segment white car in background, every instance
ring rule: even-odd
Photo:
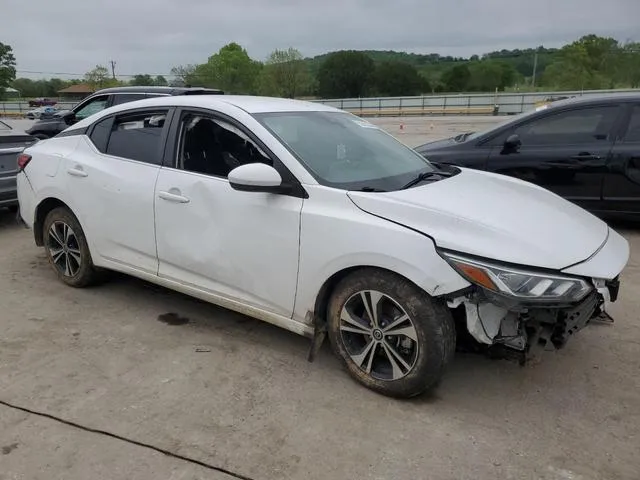
[[[453,167],[441,169],[375,126],[348,113],[319,104],[280,99],[225,95],[170,97],[138,101],[109,108],[75,124],[56,137],[28,148],[19,158],[18,189],[21,215],[46,253],[61,282],[80,288],[97,280],[102,269],[117,270],[258,318],[314,339],[312,353],[318,350],[326,332],[337,354],[357,381],[388,396],[414,396],[437,385],[454,353],[457,335],[464,334],[489,349],[503,348],[524,358],[537,348],[557,349],[592,319],[606,317],[606,305],[617,297],[619,276],[630,256],[627,242],[598,218],[540,187],[504,176]]]

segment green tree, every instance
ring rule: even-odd
[[[130,82],[131,85],[136,86],[150,86],[154,85],[154,79],[148,74],[138,74],[134,76]]]
[[[366,53],[350,50],[334,52],[328,55],[320,67],[317,78],[318,82],[318,89],[321,96],[326,97],[360,97],[365,95],[370,87],[375,68],[374,62]]]
[[[440,79],[446,91],[455,92],[465,92],[468,88],[471,77],[471,73],[468,66],[465,63],[460,65],[455,65],[444,71]]]
[[[599,37],[595,35],[586,35],[574,42],[565,46],[560,50],[557,60],[546,68],[543,78],[543,85],[555,88],[572,90],[576,89],[599,89],[613,86],[614,80],[614,73],[620,58],[620,47],[615,39],[608,37]]]
[[[250,58],[246,50],[236,43],[231,43],[221,48],[218,53],[211,56],[205,64],[198,65],[193,74],[194,82],[202,86],[222,89],[226,92],[238,94],[256,93],[258,77],[263,64]]]
[[[471,75],[468,87],[472,91],[481,91],[486,92],[498,90],[502,91],[507,87],[512,86],[515,82],[518,76],[517,72],[513,66],[502,61],[485,59],[478,62],[469,63],[469,70]]]
[[[166,86],[169,84],[168,83],[165,77],[161,75],[157,75],[154,80],[153,83],[153,85],[158,86]]]
[[[177,66],[172,68],[170,74],[175,77],[171,84],[175,86],[182,86],[191,85],[193,82],[193,77],[196,67],[196,65],[187,64],[189,65],[183,65]]]
[[[630,42],[621,47],[619,53],[617,75],[617,77],[621,83],[632,88],[640,88],[640,42]]]
[[[4,97],[5,91],[12,83],[16,75],[15,64],[16,66],[15,58],[13,54],[12,47],[6,44],[0,42],[0,99]]]
[[[293,48],[285,50],[279,50],[277,49],[270,54],[261,72],[258,84],[258,90],[261,94],[289,98],[293,98],[309,91],[311,80],[306,64],[304,63],[302,54],[297,50]]]
[[[430,87],[427,80],[420,76],[416,68],[408,63],[400,61],[384,61],[375,68],[374,81],[378,93],[383,95],[392,96],[407,96],[420,94],[424,90],[429,91]]]
[[[85,74],[84,79],[86,83],[95,89],[99,89],[116,86],[120,83],[116,80],[110,77],[108,69],[104,66],[100,65],[96,65],[96,67]]]

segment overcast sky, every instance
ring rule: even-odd
[[[116,74],[167,74],[174,65],[203,62],[224,44],[235,41],[245,47],[253,58],[262,60],[275,48],[297,47],[306,57],[338,49],[387,49],[466,56],[506,48],[520,48],[540,45],[559,46],[588,33],[612,36],[622,41],[630,39],[640,40],[640,0],[250,0],[0,0],[0,42],[11,44],[17,60],[18,76],[48,77],[58,72],[83,73],[112,59],[116,61]]]

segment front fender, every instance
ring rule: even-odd
[[[400,225],[366,213],[359,209],[344,195],[344,200],[323,198],[325,192],[319,193],[316,188],[310,187],[310,201],[306,201],[303,207],[300,241],[300,256],[297,293],[294,310],[294,319],[307,322],[306,313],[315,309],[316,300],[325,282],[339,272],[356,267],[376,267],[392,271],[410,280],[430,295],[437,296],[461,290],[470,285],[437,253],[434,243],[430,238]]]

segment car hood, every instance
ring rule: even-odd
[[[361,210],[420,232],[433,238],[438,247],[481,257],[522,265],[559,270],[583,261],[595,253],[607,240],[608,230],[606,223],[574,204],[536,185],[506,176],[461,168],[461,172],[452,177],[404,190],[382,193],[348,192],[348,196]]]
[[[419,146],[414,149],[420,153],[426,152],[444,147],[448,147],[450,146],[460,144],[455,141],[454,137],[449,137],[451,138],[447,138],[428,142]]]

